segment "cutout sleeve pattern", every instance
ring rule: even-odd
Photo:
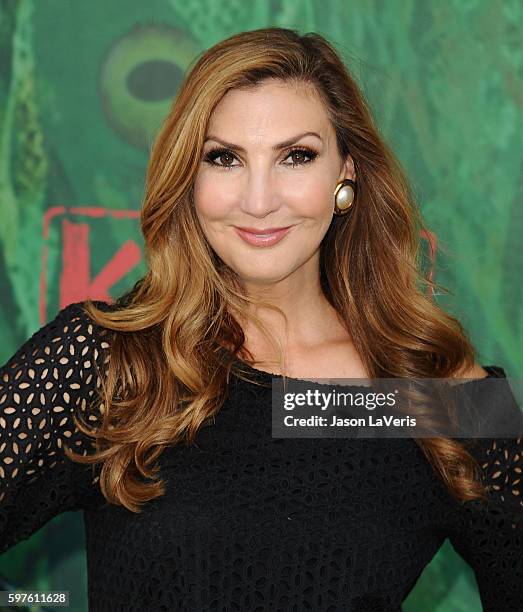
[[[21,540],[26,539],[56,515],[65,511],[82,509],[87,502],[93,477],[93,466],[79,464],[68,459],[64,451],[64,442],[77,453],[87,454],[90,448],[90,440],[76,428],[72,416],[78,405],[84,413],[95,393],[98,378],[92,362],[102,365],[103,349],[108,345],[96,327],[81,310],[78,303],[63,308],[54,319],[41,328],[27,340],[0,370],[0,554]]]
[[[454,548],[474,571],[484,612],[515,612],[523,610],[523,507],[522,484],[523,458],[523,438],[476,439],[470,450],[480,465],[484,482],[487,486],[488,501],[484,504],[476,500],[463,504],[451,529],[449,539]]]

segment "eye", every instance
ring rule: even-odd
[[[293,167],[310,163],[317,157],[317,153],[311,149],[307,147],[297,147],[290,150],[286,158],[297,155],[299,157],[304,155],[309,158],[307,161],[292,162],[292,164],[285,164],[288,165],[292,165]]]
[[[237,156],[230,150],[225,148],[217,147],[210,150],[205,156],[204,161],[212,165],[229,170],[238,166],[231,165],[226,160],[232,161]],[[318,156],[317,152],[307,147],[302,147],[291,148],[287,153],[286,159],[292,156],[296,159],[304,156],[309,159],[302,161],[295,161],[285,164],[294,167],[304,165],[313,161]],[[222,163],[215,163],[219,158]]]
[[[217,164],[215,160],[222,158],[233,158],[236,156],[229,149],[223,148],[213,148],[204,156],[204,161],[212,165],[216,166],[220,166],[226,169],[230,169],[235,166],[227,165],[229,164],[218,163]]]

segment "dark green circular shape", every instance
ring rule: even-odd
[[[130,71],[127,77],[127,87],[131,95],[137,99],[147,102],[152,102],[161,101],[174,96],[176,92],[176,84],[182,80],[182,73],[178,66],[165,60],[149,60],[138,65]]]
[[[201,50],[200,46],[193,40],[187,32],[165,24],[148,24],[138,26],[114,41],[101,63],[99,75],[99,93],[103,111],[111,128],[129,143],[137,147],[149,150],[156,134],[167,114],[185,73],[189,65]]]

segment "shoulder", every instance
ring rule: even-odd
[[[489,377],[490,373],[486,368],[489,366],[484,367],[478,362],[474,362],[473,365],[467,368],[463,368],[454,374],[452,378],[477,379]]]
[[[98,374],[98,369],[108,358],[109,343],[106,329],[96,324],[88,315],[84,309],[85,302],[75,302],[64,307],[20,345],[16,351],[2,367],[2,377],[0,381],[0,390],[22,380],[27,391],[35,391],[34,386],[42,386],[52,391],[55,383],[60,382],[60,387],[72,392],[81,388],[85,382],[88,386],[93,380],[93,366]],[[95,302],[103,308],[105,303]]]
[[[480,379],[488,378],[492,380],[479,383],[471,382],[460,387],[469,394],[460,396],[463,400],[466,396],[472,400],[471,406],[477,411],[477,421],[484,424],[484,430],[489,437],[472,437],[466,440],[465,446],[476,461],[480,470],[481,479],[487,488],[488,502],[487,506],[488,510],[496,508],[511,517],[510,523],[513,528],[523,529],[523,414],[504,370],[499,366],[480,366],[476,364],[463,374],[461,378]]]
[[[487,504],[468,503],[472,512],[482,511],[493,520],[503,520],[510,529],[523,533],[523,495],[521,477],[523,470],[523,437],[481,438],[468,441],[471,443],[468,450],[477,462],[481,481],[486,486]]]
[[[76,342],[84,342],[88,339],[93,342],[98,339],[107,335],[108,330],[94,320],[89,311],[89,307],[92,306],[96,309],[105,312],[110,310],[114,306],[108,302],[97,300],[86,300],[72,303],[61,309],[54,318],[45,326],[61,331],[64,337]]]
[[[111,308],[111,304],[101,301],[86,300],[79,302],[74,302],[61,309],[49,323],[40,330],[40,335],[44,337],[55,346],[60,345],[59,352],[63,351],[83,357],[93,353],[97,362],[99,356],[109,348],[109,330],[95,321],[89,313],[86,306],[91,305],[104,312]],[[51,348],[52,352],[56,352],[57,348]]]
[[[50,331],[61,327],[63,328],[73,323],[80,326],[92,324],[94,323],[88,312],[88,307],[91,305],[102,311],[107,311],[114,307],[111,303],[99,300],[91,300],[88,299],[71,303],[63,307],[38,330],[35,334],[43,330]]]
[[[54,445],[61,449],[64,441],[74,439],[78,429],[72,419],[78,405],[90,420],[94,413],[86,411],[99,402],[97,389],[106,373],[106,365],[109,360],[109,343],[104,328],[94,323],[83,308],[84,302],[78,302],[67,305],[23,343],[0,369],[0,437],[2,437],[2,427],[16,428],[18,423],[24,423],[28,431],[32,431],[34,436],[32,443]]]
[[[73,317],[77,319],[81,319],[83,321],[89,321],[90,319],[88,312],[88,307],[91,306],[101,311],[109,311],[115,307],[115,305],[106,301],[86,299],[86,300],[71,303],[61,309],[56,316],[65,319]]]

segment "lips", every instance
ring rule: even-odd
[[[291,230],[293,226],[289,226],[281,228],[268,228],[263,230],[255,228],[241,228],[235,226],[235,230],[242,239],[250,245],[264,247],[273,246],[282,240]]]
[[[239,229],[245,232],[254,233],[252,234],[261,235],[272,234],[285,229],[292,226],[286,226],[284,227],[280,227],[276,228],[260,229],[249,227],[240,227],[236,228]]]

